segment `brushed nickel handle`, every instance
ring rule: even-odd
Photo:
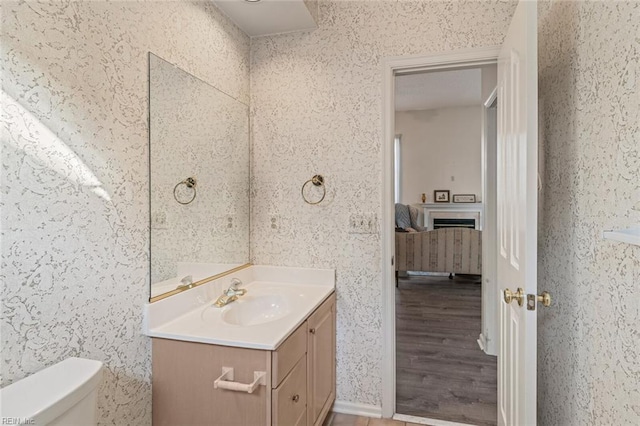
[[[297,403],[299,400],[300,399],[299,394],[297,394],[292,397],[292,401],[295,403]]]
[[[311,328],[310,330],[309,328],[309,332],[312,334],[315,334],[316,333],[316,329],[315,328]]]

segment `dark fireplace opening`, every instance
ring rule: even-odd
[[[465,228],[476,229],[476,220],[472,218],[433,218],[433,229],[448,228]]]

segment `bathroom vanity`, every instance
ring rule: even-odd
[[[249,106],[154,54],[149,53],[150,244],[150,302],[144,306],[144,333],[152,338],[153,425],[222,425],[266,426],[321,425],[335,400],[335,270],[257,266],[249,264],[250,174]]]
[[[212,305],[231,280],[231,276],[224,277],[211,283],[146,306],[146,334],[152,337],[153,399],[153,422],[154,426],[183,424],[198,425],[254,425],[309,426],[322,425],[335,399],[335,340],[336,302],[334,287],[334,271],[252,266],[232,275],[245,283],[246,295],[221,308]]]

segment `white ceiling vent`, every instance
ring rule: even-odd
[[[261,0],[257,1],[237,0],[213,0],[214,4],[248,35],[252,37],[316,29],[317,25],[314,19],[317,14],[318,1],[292,0]]]

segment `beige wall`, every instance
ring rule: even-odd
[[[148,146],[148,50],[153,52],[246,103],[249,98],[249,39],[209,2],[2,2],[2,68],[2,187],[2,338],[1,371],[3,386],[72,355],[100,360],[106,364],[105,378],[99,392],[99,423],[114,425],[147,425],[151,424],[150,340],[142,334],[142,307],[149,295]]]
[[[401,151],[401,203],[406,204],[421,203],[421,194],[426,192],[427,202],[434,202],[434,190],[450,190],[450,194],[475,194],[481,201],[481,157],[482,127],[481,122],[482,106],[467,106],[429,110],[396,112],[395,117],[396,134],[402,134]]]
[[[455,1],[421,2],[369,1],[320,1],[319,27],[316,31],[252,39],[251,52],[251,96],[253,149],[252,182],[252,255],[254,263],[263,264],[335,268],[337,272],[337,399],[347,402],[379,406],[381,399],[382,320],[380,234],[348,234],[349,215],[356,213],[372,213],[381,218],[381,194],[383,186],[381,163],[382,57],[432,53],[501,43],[515,6],[513,1]],[[306,205],[300,195],[301,185],[318,172],[326,178],[327,198],[318,206]],[[271,227],[271,218],[280,225]]]
[[[541,110],[541,136],[544,164],[541,225],[539,240],[539,290],[549,290],[554,300],[551,308],[542,308],[538,314],[538,417],[540,425],[640,425],[640,247],[602,239],[603,230],[627,227],[640,224],[640,49],[640,2],[604,2],[554,1],[539,3],[539,90]]]

